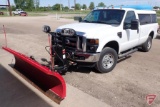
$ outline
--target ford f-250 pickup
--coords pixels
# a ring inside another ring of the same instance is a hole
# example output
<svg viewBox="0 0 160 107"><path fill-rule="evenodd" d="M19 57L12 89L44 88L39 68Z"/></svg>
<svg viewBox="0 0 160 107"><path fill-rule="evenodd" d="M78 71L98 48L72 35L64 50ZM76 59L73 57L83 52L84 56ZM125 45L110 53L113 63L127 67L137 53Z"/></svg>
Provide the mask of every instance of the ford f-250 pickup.
<svg viewBox="0 0 160 107"><path fill-rule="evenodd" d="M105 73L110 71L113 70L117 63L117 60L130 54L137 51L139 47L140 48L145 52L147 52L151 49L152 45L152 40L156 37L157 33L157 30L158 26L156 13L155 11L147 10L139 10L128 8L117 8L113 9L98 9L94 10L91 12L83 19L80 18L80 22L61 26L57 28L55 32L57 33L56 40L58 45L62 45L62 43L65 44L66 57L62 57L67 59L67 60L75 62L78 64L91 65L96 67L98 71L102 72L100 73ZM65 41L64 39L62 40L63 37L65 37Z"/></svg>

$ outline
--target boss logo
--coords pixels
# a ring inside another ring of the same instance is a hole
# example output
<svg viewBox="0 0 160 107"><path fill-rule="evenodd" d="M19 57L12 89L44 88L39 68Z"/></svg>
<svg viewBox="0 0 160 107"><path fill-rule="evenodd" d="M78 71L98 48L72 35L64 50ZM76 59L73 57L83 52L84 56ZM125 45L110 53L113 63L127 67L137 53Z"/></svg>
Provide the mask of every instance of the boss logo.
<svg viewBox="0 0 160 107"><path fill-rule="evenodd" d="M61 35L66 36L71 36L75 35L75 30L67 28L61 30Z"/></svg>

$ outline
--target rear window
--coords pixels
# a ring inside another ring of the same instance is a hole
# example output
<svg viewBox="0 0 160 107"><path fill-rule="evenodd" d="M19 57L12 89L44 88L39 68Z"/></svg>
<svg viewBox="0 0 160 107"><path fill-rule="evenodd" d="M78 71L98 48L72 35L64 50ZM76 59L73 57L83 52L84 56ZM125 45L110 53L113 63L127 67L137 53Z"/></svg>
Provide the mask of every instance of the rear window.
<svg viewBox="0 0 160 107"><path fill-rule="evenodd" d="M157 15L156 14L152 14L151 13L152 23L157 23Z"/></svg>
<svg viewBox="0 0 160 107"><path fill-rule="evenodd" d="M140 22L141 25L155 23L157 23L157 18L156 14L138 14Z"/></svg>

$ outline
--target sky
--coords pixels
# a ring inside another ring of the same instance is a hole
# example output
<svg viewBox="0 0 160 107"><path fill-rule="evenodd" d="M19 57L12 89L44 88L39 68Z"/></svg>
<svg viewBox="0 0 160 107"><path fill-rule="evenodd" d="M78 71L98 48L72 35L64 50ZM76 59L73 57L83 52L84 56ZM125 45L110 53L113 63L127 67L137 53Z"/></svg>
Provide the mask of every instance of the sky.
<svg viewBox="0 0 160 107"><path fill-rule="evenodd" d="M99 5L97 4L101 2L105 3L106 6L115 5L115 6L120 5L124 4L123 5L139 4L149 4L153 6L160 6L160 0L76 0L76 2L82 4L80 5L87 4L85 5L89 6L90 2L94 2L95 6ZM40 0L40 6L52 6L57 3L60 3L64 5L64 6L68 6L68 0ZM74 4L74 0L69 0L70 2L70 6L73 6ZM0 5L2 1L2 4L6 4L6 1L8 0L0 0ZM10 0L12 6L13 4L14 6L14 0Z"/></svg>

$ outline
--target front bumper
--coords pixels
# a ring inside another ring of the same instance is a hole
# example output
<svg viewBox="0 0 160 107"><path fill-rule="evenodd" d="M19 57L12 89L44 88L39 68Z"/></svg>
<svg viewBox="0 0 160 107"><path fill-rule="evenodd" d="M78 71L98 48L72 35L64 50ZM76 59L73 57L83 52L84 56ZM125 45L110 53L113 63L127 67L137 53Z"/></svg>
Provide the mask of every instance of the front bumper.
<svg viewBox="0 0 160 107"><path fill-rule="evenodd" d="M70 58L72 61L79 62L97 62L99 60L100 54L101 53L76 53Z"/></svg>

